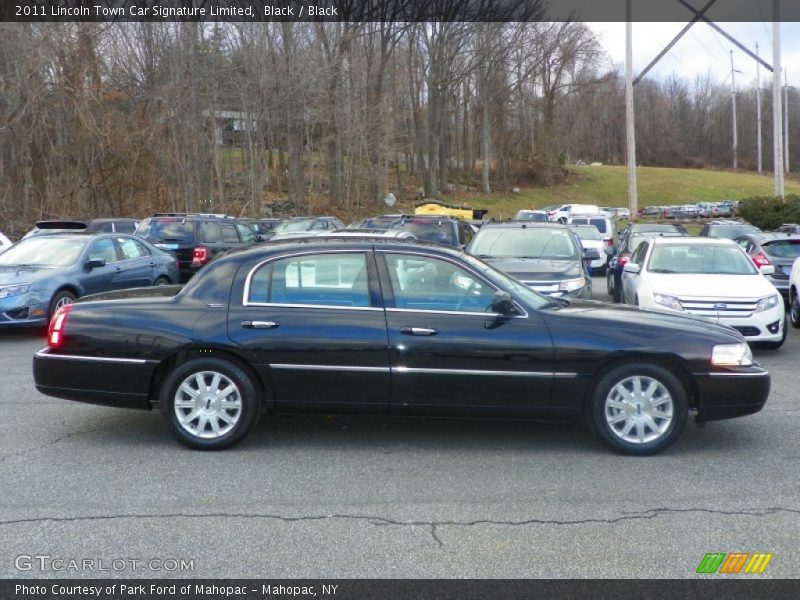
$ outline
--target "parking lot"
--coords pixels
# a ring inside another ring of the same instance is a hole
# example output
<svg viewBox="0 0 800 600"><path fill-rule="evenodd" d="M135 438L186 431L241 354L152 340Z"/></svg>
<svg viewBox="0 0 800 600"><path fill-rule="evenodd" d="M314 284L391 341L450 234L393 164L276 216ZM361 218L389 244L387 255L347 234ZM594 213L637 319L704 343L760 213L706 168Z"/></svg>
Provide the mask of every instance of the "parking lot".
<svg viewBox="0 0 800 600"><path fill-rule="evenodd" d="M31 381L31 355L45 343L40 331L0 331L1 405L6 417L0 421L0 577L328 577L347 578L552 577L691 578L707 552L772 552L774 557L761 577L800 577L797 559L800 455L797 444L800 331L794 329L780 351L755 350L756 359L772 371L773 390L765 409L754 416L708 424L703 430L691 423L673 449L653 458L616 456L578 424L425 420L421 419L294 417L264 418L246 442L224 453L190 452L173 441L157 413L117 410L63 401L37 394ZM52 559L95 561L92 570L57 570ZM594 278L595 299L606 299L604 278ZM46 568L18 556L49 555ZM171 561L190 561L191 570L173 570Z"/></svg>

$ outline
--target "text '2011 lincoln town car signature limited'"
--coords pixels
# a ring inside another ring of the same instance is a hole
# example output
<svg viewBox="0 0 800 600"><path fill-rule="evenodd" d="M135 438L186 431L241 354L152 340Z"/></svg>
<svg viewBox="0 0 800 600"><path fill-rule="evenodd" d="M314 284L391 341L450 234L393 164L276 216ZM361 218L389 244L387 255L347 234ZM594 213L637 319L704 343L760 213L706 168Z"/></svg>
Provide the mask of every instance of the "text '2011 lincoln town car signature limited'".
<svg viewBox="0 0 800 600"><path fill-rule="evenodd" d="M403 241L347 238L297 240L234 251L209 264L174 297L131 298L119 291L116 299L80 302L59 309L50 325L47 348L35 353L33 366L36 388L48 395L104 405L145 409L158 406L171 432L185 445L199 449L223 449L242 441L262 413L299 412L364 412L449 416L481 416L555 419L582 416L601 439L618 451L629 454L655 454L677 440L691 411L699 422L754 414L764 406L770 389L770 374L754 362L748 346L738 331L706 320L596 302L547 298L472 256L437 245Z"/></svg>

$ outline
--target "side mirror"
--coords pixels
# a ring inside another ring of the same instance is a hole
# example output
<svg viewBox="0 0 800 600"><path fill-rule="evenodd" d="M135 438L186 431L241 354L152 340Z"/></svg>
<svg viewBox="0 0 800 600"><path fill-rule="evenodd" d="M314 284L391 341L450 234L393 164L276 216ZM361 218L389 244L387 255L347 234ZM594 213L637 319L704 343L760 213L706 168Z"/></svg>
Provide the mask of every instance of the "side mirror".
<svg viewBox="0 0 800 600"><path fill-rule="evenodd" d="M517 313L512 297L509 293L502 291L498 291L492 296L491 310L502 315L509 315Z"/></svg>
<svg viewBox="0 0 800 600"><path fill-rule="evenodd" d="M107 264L103 258L90 258L85 264L86 271L90 271L96 268L103 267Z"/></svg>
<svg viewBox="0 0 800 600"><path fill-rule="evenodd" d="M583 251L583 259L588 261L597 260L601 258L599 253L596 249L592 248Z"/></svg>
<svg viewBox="0 0 800 600"><path fill-rule="evenodd" d="M629 273L636 274L640 273L642 267L638 264L627 262L624 267L622 271Z"/></svg>
<svg viewBox="0 0 800 600"><path fill-rule="evenodd" d="M774 265L764 265L760 267L759 266L759 271L764 275L772 275L775 273L775 269Z"/></svg>

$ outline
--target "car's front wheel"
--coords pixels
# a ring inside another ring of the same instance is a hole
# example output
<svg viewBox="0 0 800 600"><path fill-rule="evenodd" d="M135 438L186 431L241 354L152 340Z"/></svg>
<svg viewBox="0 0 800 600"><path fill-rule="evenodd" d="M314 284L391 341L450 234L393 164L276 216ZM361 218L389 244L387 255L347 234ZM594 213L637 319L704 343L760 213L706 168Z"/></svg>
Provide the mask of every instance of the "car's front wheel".
<svg viewBox="0 0 800 600"><path fill-rule="evenodd" d="M789 315L791 323L794 328L800 328L800 298L798 298L798 294L796 292L791 294Z"/></svg>
<svg viewBox="0 0 800 600"><path fill-rule="evenodd" d="M69 304L72 304L76 299L76 295L72 292L68 290L59 290L51 299L49 308L48 319L52 318L56 311L60 308Z"/></svg>
<svg viewBox="0 0 800 600"><path fill-rule="evenodd" d="M678 378L665 368L652 363L635 362L616 367L602 375L595 384L587 412L591 428L605 442L622 454L643 456L656 454L666 449L676 441L685 426L688 410L688 400L684 387Z"/></svg>
<svg viewBox="0 0 800 600"><path fill-rule="evenodd" d="M787 338L788 332L788 319L785 315L782 325L782 336L780 340L772 342L765 342L761 344L763 348L769 349L776 350L783 346Z"/></svg>
<svg viewBox="0 0 800 600"><path fill-rule="evenodd" d="M162 389L160 404L162 416L171 432L181 443L193 449L208 450L220 450L228 448L240 442L255 425L259 415L258 396L251 378L242 368L230 361L216 358L196 358L179 365L168 377Z"/></svg>

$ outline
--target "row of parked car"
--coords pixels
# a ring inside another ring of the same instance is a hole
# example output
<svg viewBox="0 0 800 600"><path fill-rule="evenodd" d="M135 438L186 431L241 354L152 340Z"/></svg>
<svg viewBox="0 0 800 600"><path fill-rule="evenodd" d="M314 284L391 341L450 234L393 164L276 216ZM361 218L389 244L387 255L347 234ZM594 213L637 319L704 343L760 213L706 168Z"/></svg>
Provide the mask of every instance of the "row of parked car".
<svg viewBox="0 0 800 600"><path fill-rule="evenodd" d="M681 205L649 206L645 207L640 210L640 215L671 219L686 219L709 218L729 217L735 214L738 208L739 201L735 200L724 200L719 202L698 202Z"/></svg>
<svg viewBox="0 0 800 600"><path fill-rule="evenodd" d="M521 211L515 220L504 223L488 223L481 228L463 219L433 215L381 215L353 223L348 229L335 217L299 217L288 219L236 219L222 215L163 213L138 221L130 219L100 219L89 222L42 222L12 249L0 256L0 324L29 325L46 323L58 308L82 296L134 287L186 283L196 272L228 250L264 242L314 236L412 238L464 249L546 296L557 298L592 298L592 273L605 272L607 289L614 301L714 317L739 329L747 339L779 347L786 338L785 312L777 315L791 300L789 276L794 259L800 254L800 235L782 233L764 234L751 225L730 221L714 221L704 224L701 237L736 239L730 245L742 256L751 256L751 272L729 272L735 266L700 260L710 252L723 254L718 242L684 246L657 255L657 263L668 256L677 264L651 270L642 261L649 261L653 238L684 237L687 230L677 223L634 223L617 232L615 219L606 212L590 208L589 214L577 214L577 205L570 205L566 223L530 218L530 211ZM785 302L770 301L769 312L759 302L766 297L743 275L757 275L780 294ZM745 309L734 313L720 308L733 302L732 292L746 289ZM648 276L662 281L671 280L670 289L686 286L687 293L652 291ZM740 275L739 284L728 288L718 282L704 287L695 282ZM691 299L711 303L711 308L697 308ZM746 310L751 303L759 310Z"/></svg>

